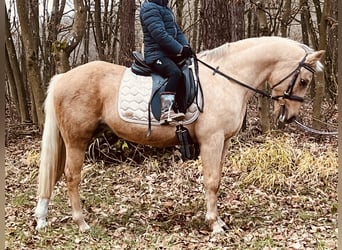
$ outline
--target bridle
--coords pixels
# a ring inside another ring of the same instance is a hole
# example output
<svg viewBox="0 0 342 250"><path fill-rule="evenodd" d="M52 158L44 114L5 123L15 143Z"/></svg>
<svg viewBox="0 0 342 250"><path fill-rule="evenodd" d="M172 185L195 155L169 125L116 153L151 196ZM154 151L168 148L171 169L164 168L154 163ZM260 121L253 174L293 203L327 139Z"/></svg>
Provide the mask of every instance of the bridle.
<svg viewBox="0 0 342 250"><path fill-rule="evenodd" d="M290 83L287 89L284 93L283 95L275 96L270 97L275 100L283 99L287 99L300 102L304 102L304 98L299 96L293 95L293 90L298 77L302 67L314 74L316 72L315 69L305 63L306 58L308 54L306 54L297 67L285 77L277 83L270 89L274 90L273 89L281 84L292 75L293 75L292 81Z"/></svg>
<svg viewBox="0 0 342 250"><path fill-rule="evenodd" d="M298 77L302 67L308 70L313 74L315 73L315 69L304 63L308 54L305 54L305 55L296 68L285 77L277 83L273 85L271 89L273 90L273 89L281 84L292 75L293 75L292 79L283 95L277 96L272 96L272 100L273 99L277 100L281 110L280 112L279 121L284 123L285 119L286 108L285 105L285 99L292 100L290 101L304 102L304 98L299 96L293 95L293 90Z"/></svg>
<svg viewBox="0 0 342 250"><path fill-rule="evenodd" d="M301 69L304 68L313 74L317 71L315 69L305 63L306 57L307 59L308 54L306 54L303 59L299 62L298 66L286 76L278 82L272 86L271 90L272 90L281 84L286 80L293 75L292 80L283 95L273 96L269 93L263 90L258 89L253 87L234 78L225 74L218 69L219 67L214 68L214 67L197 58L194 54L194 59L195 63L199 62L213 71L213 75L218 74L229 80L231 80L242 86L255 92L271 99L279 102L279 103L282 108L281 115L284 116L285 110L285 103L284 99L300 102L304 102L304 98L299 96L293 95L293 90ZM297 124L306 130L313 133L324 135L337 135L339 132L330 132L322 131L307 127L296 120L294 120Z"/></svg>
<svg viewBox="0 0 342 250"><path fill-rule="evenodd" d="M300 102L304 102L304 98L299 96L293 95L293 90L298 77L302 67L308 70L313 73L315 73L315 69L305 63L306 58L308 54L306 54L302 60L300 62L297 67L286 76L283 78L277 83L273 85L272 90L276 87L283 83L286 80L293 75L292 81L290 83L287 89L284 93L283 95L273 96L269 93L263 90L258 89L240 81L226 74L219 70L219 67L214 67L199 59L195 56L194 55L194 59L210 69L213 70L213 75L218 74L229 80L231 80L238 84L255 92L273 100L278 101L286 99Z"/></svg>

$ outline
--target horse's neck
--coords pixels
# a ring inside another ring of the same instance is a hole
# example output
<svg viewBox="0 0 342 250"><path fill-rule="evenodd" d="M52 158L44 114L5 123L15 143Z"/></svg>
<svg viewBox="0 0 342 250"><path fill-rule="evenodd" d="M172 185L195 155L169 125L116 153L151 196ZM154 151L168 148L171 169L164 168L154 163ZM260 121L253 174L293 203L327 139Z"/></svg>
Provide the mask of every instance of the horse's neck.
<svg viewBox="0 0 342 250"><path fill-rule="evenodd" d="M220 68L219 70L231 77L232 77L254 88L259 88L266 80L272 71L277 60L276 55L270 55L266 53L267 49L266 47L255 45L252 40L252 44L245 43L247 44L234 43L221 46L222 48L214 53L204 57L204 59L207 59L212 66ZM245 89L247 94L252 94L254 93L247 90L249 89Z"/></svg>

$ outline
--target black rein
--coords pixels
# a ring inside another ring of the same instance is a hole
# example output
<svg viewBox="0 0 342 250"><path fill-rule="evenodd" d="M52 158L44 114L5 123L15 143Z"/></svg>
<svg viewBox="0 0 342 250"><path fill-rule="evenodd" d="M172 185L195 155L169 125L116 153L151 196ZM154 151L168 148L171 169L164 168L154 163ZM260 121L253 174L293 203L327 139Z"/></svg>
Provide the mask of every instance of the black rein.
<svg viewBox="0 0 342 250"><path fill-rule="evenodd" d="M289 86L283 95L275 96L273 96L269 93L263 90L258 89L253 87L234 78L226 74L219 70L219 67L214 68L214 67L201 60L196 57L195 56L195 60L196 60L213 71L213 75L218 74L229 80L233 81L238 84L257 93L263 95L261 96L266 97L277 101L280 99L287 99L295 101L302 102L304 101L304 98L297 96L292 95L292 93L294 86L299 74L302 67L308 70L313 73L316 71L311 67L309 65L305 64L305 59L306 61L307 53L303 59L302 59L297 67L285 77L273 86L272 89L273 89L282 83L292 75L294 75L292 80Z"/></svg>

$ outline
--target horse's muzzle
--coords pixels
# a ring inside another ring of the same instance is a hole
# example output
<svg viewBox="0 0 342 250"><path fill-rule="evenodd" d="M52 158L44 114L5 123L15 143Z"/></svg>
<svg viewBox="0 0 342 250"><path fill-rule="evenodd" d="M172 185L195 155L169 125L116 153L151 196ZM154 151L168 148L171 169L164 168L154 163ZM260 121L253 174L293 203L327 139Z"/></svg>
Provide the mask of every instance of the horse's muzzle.
<svg viewBox="0 0 342 250"><path fill-rule="evenodd" d="M281 105L281 109L279 113L278 118L279 122L284 123L289 123L293 122L296 118L296 116L294 116L288 117L288 113L286 109L285 105Z"/></svg>

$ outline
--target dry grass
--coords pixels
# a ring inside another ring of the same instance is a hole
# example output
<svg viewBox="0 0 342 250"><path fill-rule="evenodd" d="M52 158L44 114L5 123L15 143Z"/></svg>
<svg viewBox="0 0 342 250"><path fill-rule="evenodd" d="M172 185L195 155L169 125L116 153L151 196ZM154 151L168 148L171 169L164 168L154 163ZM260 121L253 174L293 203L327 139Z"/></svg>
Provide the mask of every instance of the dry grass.
<svg viewBox="0 0 342 250"><path fill-rule="evenodd" d="M239 145L238 150L234 151L229 159L231 168L235 171L238 171L240 175L240 182L246 185L255 185L268 190L280 190L286 186L290 188L297 183L305 183L310 185L310 182L328 182L337 181L338 160L337 149L330 146L322 149L318 143L301 144L293 138L286 136L279 136L277 137L267 138L264 143L260 144L246 145ZM239 144L236 140L235 145Z"/></svg>

